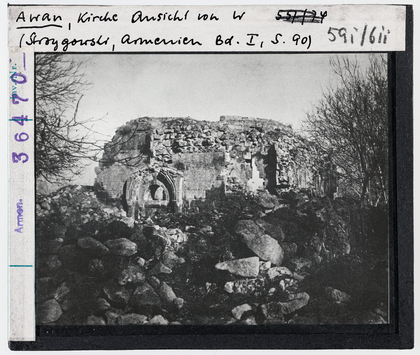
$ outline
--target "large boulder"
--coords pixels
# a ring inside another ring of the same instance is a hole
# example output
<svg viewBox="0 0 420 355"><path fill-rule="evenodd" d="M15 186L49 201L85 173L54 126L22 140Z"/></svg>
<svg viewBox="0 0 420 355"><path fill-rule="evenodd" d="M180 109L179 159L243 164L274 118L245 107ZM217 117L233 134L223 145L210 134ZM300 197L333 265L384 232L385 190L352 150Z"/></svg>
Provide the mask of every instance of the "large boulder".
<svg viewBox="0 0 420 355"><path fill-rule="evenodd" d="M258 238L249 239L245 241L246 245L257 255L263 260L267 261L271 261L272 264L277 265L281 265L284 257L284 253L282 248L275 239L266 234Z"/></svg>
<svg viewBox="0 0 420 355"><path fill-rule="evenodd" d="M70 237L78 239L84 237L91 237L95 239L99 240L102 234L100 233L105 229L104 221L99 221L95 219L89 220L89 215L84 215L82 218L85 223L80 226L77 222L76 226L81 231L72 230L72 225L68 227L66 233L67 237ZM100 239L101 242L110 238ZM76 234L72 236L72 232ZM75 240L72 241L75 242Z"/></svg>
<svg viewBox="0 0 420 355"><path fill-rule="evenodd" d="M103 290L104 292L107 296L110 301L120 304L125 304L129 301L130 297L130 291L128 290L124 287L113 281L109 281L108 283L104 285Z"/></svg>
<svg viewBox="0 0 420 355"><path fill-rule="evenodd" d="M161 274L161 273L168 274L172 273L172 270L161 262L160 260L148 273L149 276Z"/></svg>
<svg viewBox="0 0 420 355"><path fill-rule="evenodd" d="M281 314L289 314L296 311L301 308L307 305L310 297L307 293L303 292L295 294L289 294L289 300L285 302L272 302L262 305L261 309L266 319L273 319L281 317Z"/></svg>
<svg viewBox="0 0 420 355"><path fill-rule="evenodd" d="M73 289L73 285L69 282L65 281L57 288L54 294L54 297L60 304L72 290Z"/></svg>
<svg viewBox="0 0 420 355"><path fill-rule="evenodd" d="M146 324L151 325L167 325L170 323L164 317L160 315L156 315Z"/></svg>
<svg viewBox="0 0 420 355"><path fill-rule="evenodd" d="M325 292L328 299L335 302L339 303L343 302L347 302L350 300L350 296L346 293L334 288L330 287L325 287Z"/></svg>
<svg viewBox="0 0 420 355"><path fill-rule="evenodd" d="M269 280L273 280L277 277L279 277L283 275L290 276L294 277L293 276L293 274L288 268L284 267L273 267L267 270L267 276Z"/></svg>
<svg viewBox="0 0 420 355"><path fill-rule="evenodd" d="M243 314L244 313L253 309L252 308L249 304L243 304L238 306L237 306L231 310L233 316L238 320L240 320Z"/></svg>
<svg viewBox="0 0 420 355"><path fill-rule="evenodd" d="M254 222L250 220L240 220L235 229L236 233L242 237L244 243L258 256L265 261L270 261L276 265L281 265L284 257L284 253L282 248L275 239L266 234L263 234L263 230Z"/></svg>
<svg viewBox="0 0 420 355"><path fill-rule="evenodd" d="M219 270L226 270L235 275L246 277L257 277L259 272L259 257L249 257L251 258L246 258L222 262L215 265L215 268Z"/></svg>
<svg viewBox="0 0 420 355"><path fill-rule="evenodd" d="M80 248L84 250L89 254L93 256L99 256L107 254L110 250L104 245L102 243L91 237L89 237L79 238L77 244Z"/></svg>
<svg viewBox="0 0 420 355"><path fill-rule="evenodd" d="M147 247L147 240L143 233L141 229L135 229L133 234L127 239L129 239L134 242L138 245L139 253L141 253L145 251Z"/></svg>
<svg viewBox="0 0 420 355"><path fill-rule="evenodd" d="M50 299L42 304L38 310L37 315L37 323L40 324L46 324L54 322L58 320L61 316L63 312L58 302L54 299Z"/></svg>
<svg viewBox="0 0 420 355"><path fill-rule="evenodd" d="M156 305L162 304L159 297L150 285L146 281L144 284L137 286L132 295L129 301L129 305L135 310L141 310L141 306Z"/></svg>
<svg viewBox="0 0 420 355"><path fill-rule="evenodd" d="M71 291L67 293L62 296L61 300L59 300L61 308L64 312L66 312L72 309L81 304L87 299L86 295L81 295L76 291L80 291L78 290L74 291Z"/></svg>
<svg viewBox="0 0 420 355"><path fill-rule="evenodd" d="M284 240L285 236L283 231L281 227L277 225L268 222L262 219L259 219L254 222L260 227L260 228L264 230L264 232L280 242Z"/></svg>
<svg viewBox="0 0 420 355"><path fill-rule="evenodd" d="M144 281L145 279L145 274L143 268L138 265L129 265L128 267L121 271L118 275L118 282L120 285L124 285L128 283L128 282L135 283L139 283Z"/></svg>
<svg viewBox="0 0 420 355"><path fill-rule="evenodd" d="M256 203L261 207L265 209L272 209L280 205L277 197L273 195L272 195L267 191L262 191L257 195L256 199Z"/></svg>
<svg viewBox="0 0 420 355"><path fill-rule="evenodd" d="M160 284L159 292L159 296L160 296L162 301L169 304L173 303L174 301L177 297L173 290L169 285L162 281Z"/></svg>
<svg viewBox="0 0 420 355"><path fill-rule="evenodd" d="M176 266L181 264L185 263L185 261L182 257L178 257L174 252L170 251L167 251L162 254L162 258L161 259L163 264L169 268L171 269Z"/></svg>
<svg viewBox="0 0 420 355"><path fill-rule="evenodd" d="M264 232L254 221L250 220L239 220L235 228L235 232L239 235L244 239L248 239L261 236L265 234Z"/></svg>
<svg viewBox="0 0 420 355"><path fill-rule="evenodd" d="M133 255L137 253L137 244L125 238L121 238L119 239L109 240L104 243L107 248L109 249L111 254L125 256L129 256Z"/></svg>
<svg viewBox="0 0 420 355"><path fill-rule="evenodd" d="M123 222L122 221L114 220L105 227L101 233L99 233L97 238L101 240L101 241L106 240L119 239L123 238L128 239L133 233L133 229Z"/></svg>

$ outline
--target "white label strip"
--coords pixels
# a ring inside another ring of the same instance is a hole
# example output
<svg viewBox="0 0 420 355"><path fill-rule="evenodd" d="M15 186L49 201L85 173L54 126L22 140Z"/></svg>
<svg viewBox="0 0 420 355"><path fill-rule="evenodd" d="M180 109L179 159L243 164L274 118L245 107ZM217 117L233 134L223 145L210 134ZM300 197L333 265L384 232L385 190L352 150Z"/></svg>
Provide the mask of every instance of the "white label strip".
<svg viewBox="0 0 420 355"><path fill-rule="evenodd" d="M9 149L8 153L9 183L9 255L8 264L9 272L9 341L35 341L35 323L34 250L34 208L35 204L34 179L34 87L33 48L22 49L14 47L9 47L9 110L8 114L9 126Z"/></svg>
<svg viewBox="0 0 420 355"><path fill-rule="evenodd" d="M209 51L226 52L332 52L405 51L405 6L391 5L280 5L254 6L240 5L236 6L42 6L9 6L9 46L34 46L38 52L148 52L152 51L205 52Z"/></svg>

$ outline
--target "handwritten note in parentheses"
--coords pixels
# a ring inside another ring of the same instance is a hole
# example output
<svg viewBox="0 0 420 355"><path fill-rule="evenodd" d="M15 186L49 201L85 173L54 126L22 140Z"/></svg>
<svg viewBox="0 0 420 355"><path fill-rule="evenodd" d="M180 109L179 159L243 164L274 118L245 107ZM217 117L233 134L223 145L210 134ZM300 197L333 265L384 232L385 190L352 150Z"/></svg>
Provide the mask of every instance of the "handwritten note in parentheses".
<svg viewBox="0 0 420 355"><path fill-rule="evenodd" d="M34 129L34 104L33 100L34 94L34 81L33 48L20 49L12 46L9 50L9 118L9 182L9 255L8 259L9 279L9 340L18 341L26 341L35 340L34 295L34 247L35 243L34 228L34 208L35 204L34 195L34 139L33 135Z"/></svg>
<svg viewBox="0 0 420 355"><path fill-rule="evenodd" d="M400 51L405 50L405 6L393 5L340 5L288 6L280 5L258 6L100 6L54 6L46 7L9 5L9 46L34 47L36 51L51 52L128 52L145 51L244 52L281 52Z"/></svg>

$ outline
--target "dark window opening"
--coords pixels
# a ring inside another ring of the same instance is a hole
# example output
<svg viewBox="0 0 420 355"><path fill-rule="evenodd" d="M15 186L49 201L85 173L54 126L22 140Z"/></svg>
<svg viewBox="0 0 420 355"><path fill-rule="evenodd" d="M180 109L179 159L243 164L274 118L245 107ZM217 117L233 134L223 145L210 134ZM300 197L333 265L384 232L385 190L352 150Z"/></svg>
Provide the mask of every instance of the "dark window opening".
<svg viewBox="0 0 420 355"><path fill-rule="evenodd" d="M167 200L167 194L165 190L162 186L155 184L154 185L150 185L149 189L151 198L156 201Z"/></svg>

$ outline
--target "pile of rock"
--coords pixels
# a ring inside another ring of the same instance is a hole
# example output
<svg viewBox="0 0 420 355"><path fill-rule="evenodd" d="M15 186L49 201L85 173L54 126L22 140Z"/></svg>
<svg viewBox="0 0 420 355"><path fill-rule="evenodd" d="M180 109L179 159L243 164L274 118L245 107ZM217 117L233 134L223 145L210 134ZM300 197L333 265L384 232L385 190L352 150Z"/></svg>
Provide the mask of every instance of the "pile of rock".
<svg viewBox="0 0 420 355"><path fill-rule="evenodd" d="M235 306L231 311L234 318L246 324L256 324L255 316L259 314L265 324L284 323L284 315L292 313L307 305L309 300L309 295L304 292L296 292L298 282L305 277L298 274L281 265L285 256L281 244L284 239L284 234L281 228L259 218L258 220L241 220L237 223L235 231L245 245L258 256L220 262L214 266L218 270L224 270L235 276L235 280L226 282L224 286L224 291L234 296L241 295L253 300L252 305L247 303ZM264 300L270 302L258 302L258 300ZM279 301L282 297L285 301ZM245 319L241 319L245 313Z"/></svg>
<svg viewBox="0 0 420 355"><path fill-rule="evenodd" d="M120 219L125 217L125 213L122 208L108 205L100 201L93 189L79 185L70 185L59 189L47 196L37 196L36 201L36 214L38 218L48 218L51 216L55 216L68 224L74 223L81 224L94 220L105 220L109 221L115 219Z"/></svg>
<svg viewBox="0 0 420 355"><path fill-rule="evenodd" d="M303 193L290 191L277 197L265 191L254 195L231 195L224 204L210 211L157 215L150 219L134 222L119 216L119 209L104 204L84 188L68 187L39 201L42 210L36 224L36 296L38 324L88 325L165 324L223 324L384 323L387 316L386 304L380 306L376 297L381 291L386 297L386 287L374 280L378 274L374 268L386 272L381 279L387 281L386 266L369 260L368 265L352 255L347 247L351 232L345 208L341 206L342 212L333 206L336 202L316 199L306 200ZM366 305L359 311L353 311L366 299ZM97 219L89 212L88 207L97 213ZM90 216L86 222L78 216Z"/></svg>
<svg viewBox="0 0 420 355"><path fill-rule="evenodd" d="M116 324L166 324L170 322L163 316L168 310L175 312L183 307L184 300L176 296L171 286L159 278L163 275L172 273L172 269L185 262L183 258L177 256L174 250L187 241L187 236L178 229L165 229L149 224L133 228L115 221L87 236L76 235L71 238L58 238L41 242L37 251L37 277L36 282L37 324L87 324L91 325ZM119 233L111 233L119 228Z"/></svg>

